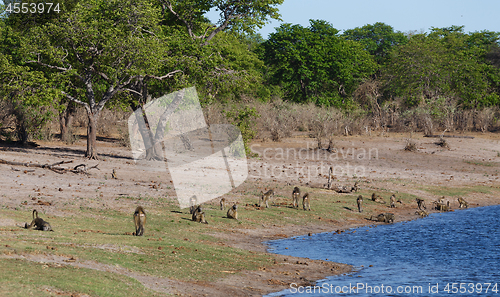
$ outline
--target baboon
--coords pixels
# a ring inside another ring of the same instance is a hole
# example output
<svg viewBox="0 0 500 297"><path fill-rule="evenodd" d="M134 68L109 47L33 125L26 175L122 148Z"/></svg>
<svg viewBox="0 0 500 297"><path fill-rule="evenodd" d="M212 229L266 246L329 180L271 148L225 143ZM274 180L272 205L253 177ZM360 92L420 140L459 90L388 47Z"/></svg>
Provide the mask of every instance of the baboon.
<svg viewBox="0 0 500 297"><path fill-rule="evenodd" d="M305 193L303 197L303 201L302 202L304 211L305 210L310 210L308 211L312 210L310 208L309 193Z"/></svg>
<svg viewBox="0 0 500 297"><path fill-rule="evenodd" d="M223 210L225 209L225 198L221 198L220 203L220 209Z"/></svg>
<svg viewBox="0 0 500 297"><path fill-rule="evenodd" d="M419 217L423 218L428 216L428 213L424 210L419 210L415 212L415 214L421 216Z"/></svg>
<svg viewBox="0 0 500 297"><path fill-rule="evenodd" d="M115 169L113 169L112 172L112 177L113 179L117 179L117 177Z"/></svg>
<svg viewBox="0 0 500 297"><path fill-rule="evenodd" d="M196 195L193 195L190 199L190 214L193 214L198 207L197 204L197 199Z"/></svg>
<svg viewBox="0 0 500 297"><path fill-rule="evenodd" d="M394 193L390 198L390 206L391 208L395 208L396 206L395 207L396 199Z"/></svg>
<svg viewBox="0 0 500 297"><path fill-rule="evenodd" d="M350 189L346 186L338 186L336 192L341 193L351 193L351 189Z"/></svg>
<svg viewBox="0 0 500 297"><path fill-rule="evenodd" d="M397 202L401 204L403 204L403 202L401 198L398 198Z"/></svg>
<svg viewBox="0 0 500 297"><path fill-rule="evenodd" d="M206 220L204 212L202 210L201 206L198 206L195 210L192 215L192 221L198 222L206 224L208 224L208 222Z"/></svg>
<svg viewBox="0 0 500 297"><path fill-rule="evenodd" d="M372 201L384 204L386 203L381 196L376 194L377 193L373 193L372 196Z"/></svg>
<svg viewBox="0 0 500 297"><path fill-rule="evenodd" d="M261 190L261 198L259 203L259 207L261 207L263 202L265 202L266 208L269 208L268 201L274 196L274 192L272 189L264 193Z"/></svg>
<svg viewBox="0 0 500 297"><path fill-rule="evenodd" d="M357 192L359 189L358 182L355 182L354 186L351 188L351 192Z"/></svg>
<svg viewBox="0 0 500 297"><path fill-rule="evenodd" d="M416 200L419 210L424 210L426 209L425 202L423 199L417 198L416 199Z"/></svg>
<svg viewBox="0 0 500 297"><path fill-rule="evenodd" d="M450 201L446 201L448 202L446 204L442 203L436 203L436 210L443 211L450 211L451 209L450 205Z"/></svg>
<svg viewBox="0 0 500 297"><path fill-rule="evenodd" d="M144 233L144 229L146 222L146 215L144 210L143 207L139 206L135 209L135 211L133 215L135 226L136 231L135 234L137 236L142 236Z"/></svg>
<svg viewBox="0 0 500 297"><path fill-rule="evenodd" d="M228 209L227 213L227 217L229 218L238 220L237 215L238 215L237 210L237 205L235 204L230 208Z"/></svg>
<svg viewBox="0 0 500 297"><path fill-rule="evenodd" d="M26 229L30 229L32 228L36 230L47 231L53 231L49 223L38 217L38 213L37 210L33 210L32 215L33 219L32 221L29 225L26 223L25 222L25 227Z"/></svg>
<svg viewBox="0 0 500 297"><path fill-rule="evenodd" d="M394 214L390 213L383 213L385 214L380 214L375 217L371 216L370 220L379 221L377 222L393 223L395 218Z"/></svg>
<svg viewBox="0 0 500 297"><path fill-rule="evenodd" d="M294 208L298 208L299 206L300 193L300 189L298 187L294 187L292 194L293 206Z"/></svg>
<svg viewBox="0 0 500 297"><path fill-rule="evenodd" d="M362 205L363 199L362 195L359 195L357 198L357 202L358 210L361 214L362 211Z"/></svg>
<svg viewBox="0 0 500 297"><path fill-rule="evenodd" d="M468 208L468 202L465 201L462 197L458 197L458 201L460 205L459 204L459 208Z"/></svg>

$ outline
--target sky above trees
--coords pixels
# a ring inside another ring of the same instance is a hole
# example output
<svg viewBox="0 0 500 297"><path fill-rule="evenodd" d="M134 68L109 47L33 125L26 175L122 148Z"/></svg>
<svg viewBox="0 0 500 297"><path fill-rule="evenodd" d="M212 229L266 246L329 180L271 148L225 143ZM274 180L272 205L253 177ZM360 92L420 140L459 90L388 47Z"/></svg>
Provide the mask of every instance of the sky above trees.
<svg viewBox="0 0 500 297"><path fill-rule="evenodd" d="M464 26L466 32L486 30L500 32L500 25L497 14L500 10L500 1L496 0L473 1L469 0L432 0L410 1L386 0L356 0L344 1L322 0L285 0L283 4L279 6L279 11L282 16L283 22L274 20L257 32L265 38L283 23L297 24L307 27L310 19L320 19L328 22L341 31L379 22L385 23L392 26L394 30L404 32L416 30L429 32L430 27L448 27L453 25ZM217 12L212 12L207 15L211 20L216 20L218 16Z"/></svg>

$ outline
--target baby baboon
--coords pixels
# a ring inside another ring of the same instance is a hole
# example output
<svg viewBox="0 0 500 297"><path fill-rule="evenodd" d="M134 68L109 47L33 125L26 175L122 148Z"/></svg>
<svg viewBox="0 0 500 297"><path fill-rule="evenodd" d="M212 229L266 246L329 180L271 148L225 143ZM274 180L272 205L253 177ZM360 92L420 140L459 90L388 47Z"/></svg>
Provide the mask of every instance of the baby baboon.
<svg viewBox="0 0 500 297"><path fill-rule="evenodd" d="M33 219L32 221L29 225L26 223L25 222L25 227L26 229L30 229L32 228L36 230L47 231L53 231L49 223L38 217L38 213L37 210L33 210L32 215Z"/></svg>
<svg viewBox="0 0 500 297"><path fill-rule="evenodd" d="M112 177L113 179L117 179L117 177L115 169L113 169L112 172Z"/></svg>
<svg viewBox="0 0 500 297"><path fill-rule="evenodd" d="M304 211L305 210L310 210L308 211L312 210L310 208L309 193L305 193L303 197L303 201L302 202Z"/></svg>
<svg viewBox="0 0 500 297"><path fill-rule="evenodd" d="M396 199L394 193L390 198L390 206L391 208L395 208L396 206L395 207Z"/></svg>
<svg viewBox="0 0 500 297"><path fill-rule="evenodd" d="M357 198L357 202L358 210L361 214L362 211L362 205L363 199L362 195L359 195Z"/></svg>
<svg viewBox="0 0 500 297"><path fill-rule="evenodd" d="M423 199L417 198L416 199L416 200L419 210L424 210L426 209L425 202Z"/></svg>
<svg viewBox="0 0 500 297"><path fill-rule="evenodd" d="M266 208L269 208L268 201L274 196L274 192L272 189L264 193L261 190L261 198L259 203L259 207L261 207L263 202L265 202Z"/></svg>
<svg viewBox="0 0 500 297"><path fill-rule="evenodd" d="M225 209L225 198L221 198L220 203L220 209L223 210Z"/></svg>
<svg viewBox="0 0 500 297"><path fill-rule="evenodd" d="M235 204L230 208L228 209L227 216L229 218L238 220L237 215L237 205Z"/></svg>
<svg viewBox="0 0 500 297"><path fill-rule="evenodd" d="M373 193L372 196L372 201L379 203L385 204L386 203L382 198L381 196L375 193Z"/></svg>
<svg viewBox="0 0 500 297"><path fill-rule="evenodd" d="M351 188L351 192L357 192L359 189L358 182L355 182L354 186Z"/></svg>
<svg viewBox="0 0 500 297"><path fill-rule="evenodd" d="M196 222L205 223L203 224L208 224L208 222L206 220L204 212L202 210L201 206L198 206L195 210L192 215L192 220Z"/></svg>
<svg viewBox="0 0 500 297"><path fill-rule="evenodd" d="M421 216L419 217L423 218L428 216L428 213L424 210L419 210L415 212L415 214Z"/></svg>
<svg viewBox="0 0 500 297"><path fill-rule="evenodd" d="M298 187L294 187L292 194L293 207L296 208L300 207L299 206L300 193L300 189Z"/></svg>
<svg viewBox="0 0 500 297"><path fill-rule="evenodd" d="M468 208L468 202L467 202L461 197L459 197L458 199L459 205L460 203L459 208Z"/></svg>
<svg viewBox="0 0 500 297"><path fill-rule="evenodd" d="M133 215L135 226L136 231L135 234L137 236L142 236L144 233L144 229L146 222L146 215L144 210L143 207L139 206L135 209L135 211Z"/></svg>
<svg viewBox="0 0 500 297"><path fill-rule="evenodd" d="M398 198L397 202L401 204L403 204L403 202L401 198Z"/></svg>

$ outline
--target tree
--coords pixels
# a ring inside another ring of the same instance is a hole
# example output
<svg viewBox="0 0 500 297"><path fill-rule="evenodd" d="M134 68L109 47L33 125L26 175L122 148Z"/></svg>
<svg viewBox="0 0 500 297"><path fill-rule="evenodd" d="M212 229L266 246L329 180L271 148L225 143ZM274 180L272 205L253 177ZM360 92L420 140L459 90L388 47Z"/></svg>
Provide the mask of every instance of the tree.
<svg viewBox="0 0 500 297"><path fill-rule="evenodd" d="M398 31L394 31L393 27L383 23L378 22L372 25L366 25L362 27L358 27L344 31L343 36L346 39L360 42L369 53L374 56L377 63L382 64L385 62L390 51L395 46L405 44L408 42L408 38L402 33Z"/></svg>
<svg viewBox="0 0 500 297"><path fill-rule="evenodd" d="M107 102L126 89L135 78L145 75L159 63L166 53L162 45L161 36L159 12L149 1L113 0L109 1L93 0L77 4L73 10L53 23L35 27L30 32L29 39L25 47L25 52L28 59L27 63L35 63L53 71L59 72L62 80L60 88L65 96L70 100L85 107L88 116L87 145L86 157L97 159L96 141L97 123L100 112Z"/></svg>
<svg viewBox="0 0 500 297"><path fill-rule="evenodd" d="M365 51L359 43L344 39L338 36L339 31L326 22L319 20L310 20L310 27L306 28L299 25L283 24L269 38L264 44L264 60L269 69L272 82L281 86L285 93L285 98L300 102L312 101L319 104L348 107L351 103L350 96L362 80L375 72L377 66L372 57Z"/></svg>

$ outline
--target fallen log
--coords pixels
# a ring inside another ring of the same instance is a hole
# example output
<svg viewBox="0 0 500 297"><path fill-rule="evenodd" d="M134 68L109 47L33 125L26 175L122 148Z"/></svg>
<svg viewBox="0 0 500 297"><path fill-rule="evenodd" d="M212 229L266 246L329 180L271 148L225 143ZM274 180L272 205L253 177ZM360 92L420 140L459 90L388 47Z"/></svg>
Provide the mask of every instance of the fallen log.
<svg viewBox="0 0 500 297"><path fill-rule="evenodd" d="M94 168L100 170L97 165L88 168L85 164L78 165L73 168L68 168L56 167L63 164L72 163L74 161L62 161L51 164L43 164L24 162L7 161L7 160L0 159L0 164L5 164L15 166L33 167L52 170L57 173L62 174L67 172L71 172L77 174L85 173L83 174L89 174L87 171ZM15 170L14 168L11 169Z"/></svg>
<svg viewBox="0 0 500 297"><path fill-rule="evenodd" d="M459 135L424 135L424 137L437 138L445 137L446 138L461 138L474 139L474 137L473 136Z"/></svg>

